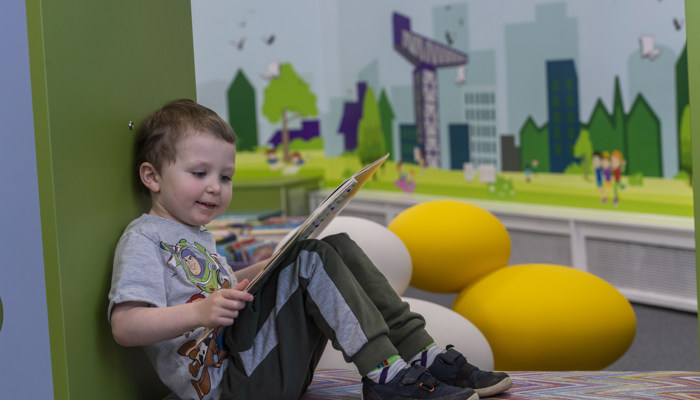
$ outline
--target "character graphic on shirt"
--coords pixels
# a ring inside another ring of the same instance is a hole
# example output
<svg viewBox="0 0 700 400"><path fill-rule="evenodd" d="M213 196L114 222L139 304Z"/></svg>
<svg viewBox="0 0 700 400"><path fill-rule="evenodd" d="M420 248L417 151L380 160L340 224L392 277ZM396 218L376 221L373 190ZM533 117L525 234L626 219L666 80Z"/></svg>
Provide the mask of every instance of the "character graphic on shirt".
<svg viewBox="0 0 700 400"><path fill-rule="evenodd" d="M205 293L212 293L222 286L224 282L230 282L230 278L228 273L221 265L216 254L208 252L205 248L198 243L190 244L184 239L181 239L177 245L172 245L161 242L159 247L170 252L171 256L167 263L173 267L182 267L186 275L188 280Z"/></svg>
<svg viewBox="0 0 700 400"><path fill-rule="evenodd" d="M220 288L231 288L231 278L229 273L221 264L216 254L208 251L198 243L191 244L182 238L175 246L161 242L160 247L170 253L168 264L175 268L182 268L187 278L200 291L189 298L188 303L202 299ZM220 347L217 339L223 333L224 327L219 327L208 337L199 344L194 336L179 347L177 353L190 359L189 372L192 378L190 381L200 400L211 391L211 381L208 367L220 368L222 362L227 356L228 352ZM184 336L190 338L191 331Z"/></svg>

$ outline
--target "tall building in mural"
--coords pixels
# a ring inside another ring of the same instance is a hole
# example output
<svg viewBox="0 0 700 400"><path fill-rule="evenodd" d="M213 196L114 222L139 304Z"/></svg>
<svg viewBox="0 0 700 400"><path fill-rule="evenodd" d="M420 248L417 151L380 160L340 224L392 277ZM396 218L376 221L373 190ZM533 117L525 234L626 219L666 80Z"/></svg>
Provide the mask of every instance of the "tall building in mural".
<svg viewBox="0 0 700 400"><path fill-rule="evenodd" d="M520 162L520 157L519 148L515 144L515 135L502 135L500 138L500 145L502 157L502 164L501 171L519 171L521 167Z"/></svg>
<svg viewBox="0 0 700 400"><path fill-rule="evenodd" d="M528 118L532 118L539 124L545 123L547 116L547 106L546 91L539 89L546 87L544 66L548 60L572 60L578 65L579 49L578 19L567 16L567 5L564 1L559 3L539 4L535 6L535 21L505 24L505 56L508 127L508 131L517 132L522 128Z"/></svg>
<svg viewBox="0 0 700 400"><path fill-rule="evenodd" d="M414 162L412 154L409 158L404 158L404 137L401 126L411 124L415 129L412 96L412 87L407 85L401 85L399 86L391 86L389 94L391 100L392 108L394 112L394 121L392 125L395 130L395 142L393 150L396 152L396 159L405 162ZM415 146L418 142L411 142L410 145Z"/></svg>
<svg viewBox="0 0 700 400"><path fill-rule="evenodd" d="M438 82L438 107L439 127L441 134L441 167L447 169L454 169L457 164L461 170L463 161L457 160L452 160L452 154L459 154L467 150L467 146L455 150L453 136L458 131L462 131L462 125L466 124L462 99L462 89L476 83L467 79L467 72L471 72L474 58L470 51L469 16L467 2L437 5L432 8L432 38L453 49L469 55L469 68L464 66L447 68L441 68L437 70Z"/></svg>
<svg viewBox="0 0 700 400"><path fill-rule="evenodd" d="M561 173L575 160L573 156L573 148L580 130L578 84L578 79L573 60L564 60L562 61L547 61L546 68L548 104L550 172Z"/></svg>
<svg viewBox="0 0 700 400"><path fill-rule="evenodd" d="M471 161L470 154L470 136L469 132L470 128L469 124L449 124L449 131L450 155L450 169L455 170L463 170L464 163L468 163Z"/></svg>
<svg viewBox="0 0 700 400"><path fill-rule="evenodd" d="M495 93L492 87L481 88L469 85L464 91L463 99L465 107L465 115L467 123L470 128L470 160L476 169L480 165L498 165L498 141L496 127L496 110Z"/></svg>
<svg viewBox="0 0 700 400"><path fill-rule="evenodd" d="M240 151L252 151L258 144L257 108L255 90L243 71L239 69L227 91L228 111L229 123L238 137L236 148Z"/></svg>
<svg viewBox="0 0 700 400"><path fill-rule="evenodd" d="M359 122L362 117L363 104L367 85L365 82L357 82L357 97L356 101L350 102L345 102L343 108L343 114L338 129L338 133L344 136L344 151L352 151L356 149L357 145L357 130Z"/></svg>
<svg viewBox="0 0 700 400"><path fill-rule="evenodd" d="M470 147L472 163L476 166L484 164L493 164L500 168L501 163L497 128L496 66L495 53L491 50L471 51L469 67L466 73L467 84L463 85L460 99L463 105L463 116L470 127Z"/></svg>
<svg viewBox="0 0 700 400"><path fill-rule="evenodd" d="M393 13L393 38L394 48L411 63L415 66L413 74L415 119L416 123L418 143L417 150L422 152L426 165L437 168L441 168L441 151L439 113L438 105L437 68L466 65L467 61L467 55L426 37L411 31L410 19L398 13Z"/></svg>
<svg viewBox="0 0 700 400"><path fill-rule="evenodd" d="M414 151L418 145L417 129L415 124L400 124L399 129L400 145L401 161L413 163L418 163L418 161L415 157L415 153Z"/></svg>

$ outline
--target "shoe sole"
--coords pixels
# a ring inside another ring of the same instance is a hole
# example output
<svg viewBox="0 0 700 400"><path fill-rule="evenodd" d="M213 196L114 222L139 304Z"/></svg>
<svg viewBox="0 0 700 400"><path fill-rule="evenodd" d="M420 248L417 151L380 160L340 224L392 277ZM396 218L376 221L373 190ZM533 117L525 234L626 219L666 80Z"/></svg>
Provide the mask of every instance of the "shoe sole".
<svg viewBox="0 0 700 400"><path fill-rule="evenodd" d="M489 387L477 389L472 389L477 393L480 398L492 396L506 391L512 387L512 380L509 376L496 384Z"/></svg>
<svg viewBox="0 0 700 400"><path fill-rule="evenodd" d="M480 395L479 394L475 392L473 395L466 399L463 400L478 400L480 399ZM361 400L365 400L364 393L361 393ZM493 385L496 386L498 385Z"/></svg>
<svg viewBox="0 0 700 400"><path fill-rule="evenodd" d="M474 395L469 396L469 398L463 400L479 400L479 394L477 393L472 394ZM364 395L360 395L360 399L365 400L365 396Z"/></svg>

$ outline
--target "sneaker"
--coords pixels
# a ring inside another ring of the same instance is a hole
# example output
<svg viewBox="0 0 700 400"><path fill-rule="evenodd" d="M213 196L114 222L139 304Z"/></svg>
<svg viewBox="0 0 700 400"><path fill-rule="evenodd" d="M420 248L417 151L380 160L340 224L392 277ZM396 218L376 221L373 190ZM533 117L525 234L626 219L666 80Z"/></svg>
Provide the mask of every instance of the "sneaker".
<svg viewBox="0 0 700 400"><path fill-rule="evenodd" d="M479 400L478 396L472 389L455 387L449 385L441 382L431 376L427 369L419 365L415 364L410 367L406 368L398 373L392 380L383 384L379 384L366 377L363 377L362 400L388 400L411 399L454 400Z"/></svg>
<svg viewBox="0 0 700 400"><path fill-rule="evenodd" d="M501 372L482 371L477 367L468 363L465 357L459 352L454 349L452 345L448 345L446 351L437 355L434 361L428 368L429 373L442 382L453 386L473 389L480 397L486 397L495 395L504 392L512 387L512 381L508 374Z"/></svg>

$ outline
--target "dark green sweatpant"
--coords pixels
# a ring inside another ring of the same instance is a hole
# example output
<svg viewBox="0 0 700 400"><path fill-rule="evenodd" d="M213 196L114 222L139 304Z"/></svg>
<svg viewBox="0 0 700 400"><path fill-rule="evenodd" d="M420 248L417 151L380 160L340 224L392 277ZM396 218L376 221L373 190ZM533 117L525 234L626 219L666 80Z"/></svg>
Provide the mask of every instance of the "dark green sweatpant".
<svg viewBox="0 0 700 400"><path fill-rule="evenodd" d="M407 360L433 341L425 329L425 321L421 315L409 311L408 304L402 301L363 251L344 233L317 240L304 240L296 246L279 269L272 274L255 295L255 299L245 307L226 334L225 343L231 351L231 361L223 382L222 399L297 399L306 391L328 339L335 348L342 351L346 360L355 364L360 374L364 375L376 367L380 362L397 353Z"/></svg>

